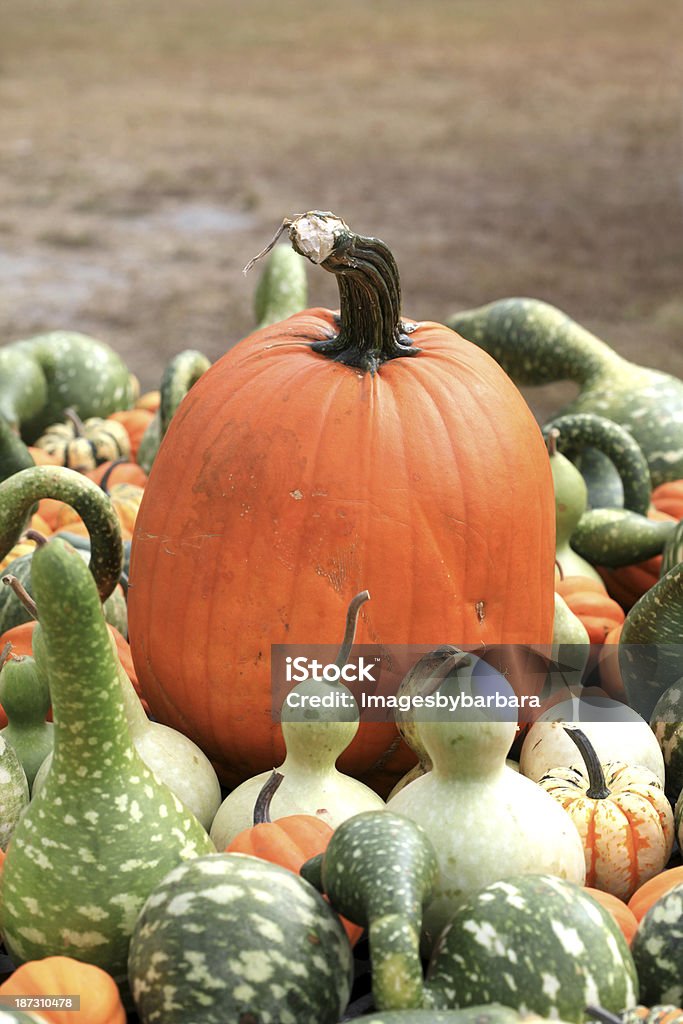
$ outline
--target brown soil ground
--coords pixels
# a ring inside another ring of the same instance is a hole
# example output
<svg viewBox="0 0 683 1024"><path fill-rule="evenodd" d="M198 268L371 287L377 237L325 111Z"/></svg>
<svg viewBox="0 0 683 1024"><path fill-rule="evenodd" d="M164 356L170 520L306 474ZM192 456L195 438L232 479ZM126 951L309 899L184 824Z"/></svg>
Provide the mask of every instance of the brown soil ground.
<svg viewBox="0 0 683 1024"><path fill-rule="evenodd" d="M165 360L183 348L196 347L213 359L250 330L256 272L245 280L240 268L269 238L282 217L313 208L334 210L358 231L383 237L393 248L403 273L405 314L415 319L442 319L453 311L514 293L541 297L563 308L631 358L683 376L683 61L681 0L555 0L347 0L343 3L212 0L49 0L5 0L0 29L0 191L0 338L3 342L61 326L96 334L123 354L146 388L156 387ZM310 304L337 304L333 280L310 267ZM558 390L533 397L539 410L556 402Z"/></svg>

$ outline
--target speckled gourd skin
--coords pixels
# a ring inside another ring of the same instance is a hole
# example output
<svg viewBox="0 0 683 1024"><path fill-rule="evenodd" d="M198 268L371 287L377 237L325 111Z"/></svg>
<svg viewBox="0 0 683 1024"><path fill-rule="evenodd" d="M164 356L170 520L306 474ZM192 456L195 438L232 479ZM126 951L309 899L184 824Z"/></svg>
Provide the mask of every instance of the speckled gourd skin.
<svg viewBox="0 0 683 1024"><path fill-rule="evenodd" d="M623 934L611 915L581 888L565 880L540 874L512 875L482 889L457 910L433 954L428 971L426 990L434 1008L466 1007L493 1002L536 1013L545 1018L555 1017L582 1024L587 1005L598 1005L616 1014L638 1003L638 981L633 960Z"/></svg>
<svg viewBox="0 0 683 1024"><path fill-rule="evenodd" d="M0 415L0 482L23 469L30 468L35 464L32 456L27 447L16 432L4 418Z"/></svg>
<svg viewBox="0 0 683 1024"><path fill-rule="evenodd" d="M55 727L54 760L44 785L22 817L8 849L1 880L0 929L15 964L59 953L96 964L109 972L125 991L128 944L137 913L154 886L180 861L215 850L205 830L146 766L134 748L127 726L115 657L93 579L78 553L57 537L35 552L32 573L40 624L35 628L45 646Z"/></svg>
<svg viewBox="0 0 683 1024"><path fill-rule="evenodd" d="M432 771L401 789L387 805L390 811L407 816L422 827L433 843L440 868L435 893L425 909L423 929L432 944L457 908L472 892L508 874L540 871L583 884L585 877L584 852L577 830L566 812L534 783L506 766L506 756L517 730L516 716L506 721L480 710L468 717L462 709L455 718L443 714L440 720L418 720L418 735L433 763ZM440 694L458 693L458 685L445 683L439 689Z"/></svg>
<svg viewBox="0 0 683 1024"><path fill-rule="evenodd" d="M105 343L77 332L55 331L0 347L0 413L12 426L19 427L24 441L31 444L48 425L60 420L66 407L74 407L81 417L106 416L115 411L130 408L140 391L137 382L119 356Z"/></svg>
<svg viewBox="0 0 683 1024"><path fill-rule="evenodd" d="M661 553L675 526L674 520L652 520L641 514L625 509L599 508L585 512L571 535L571 545L575 552L592 565L601 565L610 568L618 568L644 561Z"/></svg>
<svg viewBox="0 0 683 1024"><path fill-rule="evenodd" d="M53 723L45 720L50 707L50 700L47 678L39 670L33 657L23 656L9 659L0 670L0 702L8 718L8 725L0 731L0 735L13 746L22 763L30 791L40 766L53 749L54 729Z"/></svg>
<svg viewBox="0 0 683 1024"><path fill-rule="evenodd" d="M345 1008L351 990L353 961L348 939L335 913L312 886L286 869L247 855L233 853L197 858L170 872L150 895L136 923L130 947L129 970L130 986L142 1024L251 1024L336 1024Z"/></svg>
<svg viewBox="0 0 683 1024"><path fill-rule="evenodd" d="M29 789L27 779L17 751L0 735L0 849L6 850L12 836L25 809L29 802Z"/></svg>
<svg viewBox="0 0 683 1024"><path fill-rule="evenodd" d="M145 472L149 474L157 452L171 420L182 400L193 385L211 365L210 359L197 350L183 350L171 359L164 369L160 385L160 405L146 429L141 440L136 457L137 462Z"/></svg>
<svg viewBox="0 0 683 1024"><path fill-rule="evenodd" d="M0 558L4 557L19 539L36 502L43 498L53 498L71 505L83 519L91 537L90 566L101 600L105 601L117 586L123 565L123 551L120 523L112 504L99 486L83 475L67 468L55 466L35 466L15 474L0 484Z"/></svg>
<svg viewBox="0 0 683 1024"><path fill-rule="evenodd" d="M653 485L683 477L683 382L669 375L625 360L607 345L556 307L536 299L515 297L499 300L478 308L458 313L447 320L447 325L491 354L518 385L537 385L563 380L575 381L580 387L580 394L562 409L562 413L593 412L620 423L635 437L649 464Z"/></svg>
<svg viewBox="0 0 683 1024"><path fill-rule="evenodd" d="M623 507L645 515L649 507L652 486L649 467L642 450L631 434L617 423L602 416L591 413L574 413L553 418L542 427L545 436L552 429L558 430L557 449L572 461L589 447L599 451L608 457L618 473L621 481Z"/></svg>
<svg viewBox="0 0 683 1024"><path fill-rule="evenodd" d="M650 725L662 751L666 774L665 783L665 791L671 802L675 802L683 789L683 665L681 665L681 678L661 694L650 717Z"/></svg>
<svg viewBox="0 0 683 1024"><path fill-rule="evenodd" d="M380 1010L416 1008L424 1005L423 974L419 951L423 908L434 892L438 869L435 851L424 830L405 817L387 811L358 814L336 829L322 857L320 877L323 890L339 914L368 929L374 1004Z"/></svg>
<svg viewBox="0 0 683 1024"><path fill-rule="evenodd" d="M669 571L683 561L683 520L679 520L675 525L671 533L666 540L662 553L662 559L660 573L660 578L664 577Z"/></svg>
<svg viewBox="0 0 683 1024"><path fill-rule="evenodd" d="M683 1002L683 884L679 884L661 897L650 909L642 920L632 943L632 955L637 968L641 987L640 999L646 1005L667 1003L680 1007Z"/></svg>
<svg viewBox="0 0 683 1024"><path fill-rule="evenodd" d="M649 721L659 697L680 678L683 652L683 562L672 569L642 596L628 613L622 628L619 645L619 667L630 706Z"/></svg>
<svg viewBox="0 0 683 1024"><path fill-rule="evenodd" d="M353 1019L355 1024L516 1024L540 1022L540 1018L525 1014L520 1014L508 1007L497 1004L480 1005L458 1010L435 1011L431 1010L419 1010L376 1012ZM559 1021L555 1024L564 1024Z"/></svg>
<svg viewBox="0 0 683 1024"><path fill-rule="evenodd" d="M307 283L305 259L288 244L278 244L273 248L261 273L254 295L254 310L256 322L259 329L280 321L307 308Z"/></svg>

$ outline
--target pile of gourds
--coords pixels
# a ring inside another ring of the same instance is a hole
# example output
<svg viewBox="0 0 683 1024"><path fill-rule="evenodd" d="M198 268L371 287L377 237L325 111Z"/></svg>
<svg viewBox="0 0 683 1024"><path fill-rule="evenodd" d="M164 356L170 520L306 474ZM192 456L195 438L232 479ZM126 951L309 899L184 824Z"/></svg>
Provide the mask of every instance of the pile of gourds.
<svg viewBox="0 0 683 1024"><path fill-rule="evenodd" d="M683 618L683 383L626 362L554 308L531 300L509 300L456 316L449 326L404 319L397 265L384 242L357 235L331 213L313 212L283 223L293 247L276 246L256 290L258 329L213 364L193 349L170 361L157 392L144 394L117 355L96 340L62 331L0 348L0 701L7 721L0 737L0 932L17 969L0 987L0 996L32 998L7 1013L7 1020L122 1024L133 1010L143 1023L337 1024L347 1009L354 980L353 946L367 934L375 1024L508 1024L526 1019L683 1022L683 868L670 866L674 843L683 841L683 686L676 656ZM358 642L384 652L411 645L422 652L409 667L385 659L381 686L416 701L482 693L536 694L550 664L563 666L563 685L542 690L542 711L534 723L508 716L397 714L396 721L364 722L355 690L337 679L304 678L289 692L297 699L273 706L271 653L275 645L334 644L340 672ZM576 402L540 429L517 386L570 376L582 387ZM336 275L341 310L306 309L302 256ZM81 1011L59 1003L79 992ZM529 652L546 667L534 676Z"/></svg>

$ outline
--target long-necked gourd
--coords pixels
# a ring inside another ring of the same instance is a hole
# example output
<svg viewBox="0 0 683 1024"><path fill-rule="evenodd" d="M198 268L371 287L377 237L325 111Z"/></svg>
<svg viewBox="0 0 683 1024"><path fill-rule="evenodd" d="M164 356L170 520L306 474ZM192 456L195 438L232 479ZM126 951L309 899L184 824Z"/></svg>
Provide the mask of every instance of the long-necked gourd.
<svg viewBox="0 0 683 1024"><path fill-rule="evenodd" d="M292 814L308 813L320 817L334 828L345 819L360 812L385 807L384 801L372 790L357 780L338 771L335 763L355 737L359 724L359 708L351 691L341 683L308 678L296 684L286 697L280 713L287 755L277 770L284 778L272 801L270 817L274 820ZM235 837L252 823L253 809L259 792L272 773L264 772L244 782L225 798L214 820L210 834L218 849L224 849ZM335 662L339 670L347 663L353 644L359 609L370 595L365 591L355 596L349 604L345 635ZM330 703L329 708L322 704L324 697Z"/></svg>
<svg viewBox="0 0 683 1024"><path fill-rule="evenodd" d="M7 716L8 724L0 733L13 747L20 758L30 791L39 768L52 749L54 725L45 719L51 706L47 678L38 669L32 656L9 657L4 662L0 651L0 702Z"/></svg>
<svg viewBox="0 0 683 1024"><path fill-rule="evenodd" d="M220 784L210 761L193 741L178 731L149 719L123 666L118 661L118 674L129 732L138 753L144 762L198 820L208 832L221 802ZM52 758L48 755L39 767L33 786L34 794L43 786L51 767ZM38 661L46 656L40 634L36 643L36 657ZM116 652L116 643L111 636L112 651Z"/></svg>
<svg viewBox="0 0 683 1024"><path fill-rule="evenodd" d="M164 369L160 385L160 404L144 433L137 452L136 460L146 473L150 471L158 450L172 418L186 394L201 376L211 365L210 360L198 350L183 350L172 358Z"/></svg>
<svg viewBox="0 0 683 1024"><path fill-rule="evenodd" d="M561 412L594 412L613 420L628 429L640 446L649 464L653 486L683 477L683 382L668 374L630 362L556 307L536 299L514 297L499 300L478 308L461 312L448 319L448 326L492 355L518 385L539 385L562 380L574 381L579 387L579 394Z"/></svg>
<svg viewBox="0 0 683 1024"><path fill-rule="evenodd" d="M559 430L553 429L549 434L546 440L553 479L555 497L556 561L564 575L581 575L600 580L599 575L592 565L574 551L571 546L571 537L587 508L587 487L580 472L567 457L560 452L557 446Z"/></svg>
<svg viewBox="0 0 683 1024"><path fill-rule="evenodd" d="M105 416L112 412L130 407L139 393L139 385L122 360L109 346L98 340L76 332L54 331L6 345L0 351L0 414L13 428L18 428L27 444L33 442L47 425L60 419L65 408L74 407L82 417Z"/></svg>
<svg viewBox="0 0 683 1024"><path fill-rule="evenodd" d="M263 269L254 293L254 312L258 328L262 328L282 320L305 309L307 304L307 288L306 265L304 258L285 243L274 246Z"/></svg>
<svg viewBox="0 0 683 1024"><path fill-rule="evenodd" d="M378 1010L417 1008L424 1004L423 973L419 952L423 910L434 894L438 871L437 859L433 846L424 830L406 817L386 811L361 813L346 820L335 831L324 853L304 864L300 873L327 895L335 909L350 920L368 929L374 1003Z"/></svg>
<svg viewBox="0 0 683 1024"><path fill-rule="evenodd" d="M7 852L2 875L0 926L6 945L16 963L58 953L73 956L106 969L125 990L128 945L134 922L145 899L166 873L182 861L215 850L203 826L151 772L136 751L127 725L118 669L95 582L79 554L58 537L37 550L32 566L33 584L48 675L55 727L54 760L44 785L22 817Z"/></svg>
<svg viewBox="0 0 683 1024"><path fill-rule="evenodd" d="M483 674L480 659L470 653L469 661L458 664L435 692L446 698L480 697L479 706L451 708L439 713L433 709L415 709L415 727L420 741L432 760L432 771L405 787L388 802L389 810L408 816L423 827L435 847L439 864L439 875L435 895L426 909L424 927L430 942L434 941L458 905L479 888L508 874L539 871L583 884L586 864L578 832L566 812L534 783L506 766L506 756L517 731L517 711L510 713L512 690L506 680L486 665ZM501 710L495 710L496 694L508 705ZM486 706L486 697L493 697L493 705Z"/></svg>

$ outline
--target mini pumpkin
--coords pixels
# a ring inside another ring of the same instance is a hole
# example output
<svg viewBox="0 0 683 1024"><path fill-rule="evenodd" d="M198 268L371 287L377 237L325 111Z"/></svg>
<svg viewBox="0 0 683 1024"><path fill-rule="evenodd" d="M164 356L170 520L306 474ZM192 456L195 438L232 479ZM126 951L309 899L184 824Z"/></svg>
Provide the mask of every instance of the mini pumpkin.
<svg viewBox="0 0 683 1024"><path fill-rule="evenodd" d="M82 472L94 469L99 463L130 455L130 441L128 433L124 426L114 420L92 417L83 422L73 409L65 410L66 422L51 425L36 442L36 447L43 449L63 466Z"/></svg>
<svg viewBox="0 0 683 1024"><path fill-rule="evenodd" d="M22 964L0 986L0 996L64 997L76 995L80 996L80 1008L67 1007L61 1008L51 1005L40 1008L40 1019L49 1024L126 1024L126 1013L120 997L119 990L112 977L99 967L65 956L51 956L38 960L30 960Z"/></svg>
<svg viewBox="0 0 683 1024"><path fill-rule="evenodd" d="M102 463L93 470L87 471L85 475L105 489L119 483L127 483L142 487L147 484L147 473L136 463L125 457Z"/></svg>
<svg viewBox="0 0 683 1024"><path fill-rule="evenodd" d="M555 591L561 595L570 609L582 622L588 633L591 644L602 644L610 630L623 623L625 616L623 610L617 602L610 598L604 585L600 581L577 575L566 576L555 584Z"/></svg>
<svg viewBox="0 0 683 1024"><path fill-rule="evenodd" d="M610 893L600 889L591 887L585 887L587 892L603 906L613 917L619 926L630 946L630 944L638 928L638 920L627 903Z"/></svg>
<svg viewBox="0 0 683 1024"><path fill-rule="evenodd" d="M654 488L651 495L651 503L658 511L666 513L676 519L683 519L683 478L678 480L668 481L661 484Z"/></svg>
<svg viewBox="0 0 683 1024"><path fill-rule="evenodd" d="M652 772L640 765L631 766L620 762L611 762L603 768L593 747L584 733L577 728L565 728L566 732L577 746L585 765L584 771L574 768L553 768L540 779L540 785L559 801L572 818L582 839L586 860L586 885L603 890L627 901L640 885L663 870L671 853L674 836L673 813L660 781Z"/></svg>
<svg viewBox="0 0 683 1024"><path fill-rule="evenodd" d="M664 870L640 886L630 898L628 905L639 922L654 904L671 889L678 885L683 883L683 865Z"/></svg>
<svg viewBox="0 0 683 1024"><path fill-rule="evenodd" d="M130 455L131 459L135 458L143 435L154 415L152 410L140 408L136 408L112 413L106 419L106 423L113 421L123 425L128 435L130 443Z"/></svg>

